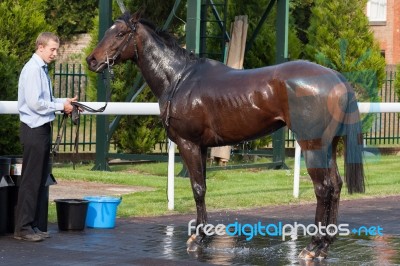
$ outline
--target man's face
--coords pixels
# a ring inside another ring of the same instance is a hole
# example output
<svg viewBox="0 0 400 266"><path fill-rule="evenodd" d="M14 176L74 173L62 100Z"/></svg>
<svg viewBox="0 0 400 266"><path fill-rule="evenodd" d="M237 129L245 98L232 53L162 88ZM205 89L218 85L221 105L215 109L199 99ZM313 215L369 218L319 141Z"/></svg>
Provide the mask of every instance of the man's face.
<svg viewBox="0 0 400 266"><path fill-rule="evenodd" d="M52 40L50 40L47 45L43 46L44 45L39 45L38 49L38 53L39 55L43 60L45 62L48 64L55 60L59 47L59 43L56 42Z"/></svg>

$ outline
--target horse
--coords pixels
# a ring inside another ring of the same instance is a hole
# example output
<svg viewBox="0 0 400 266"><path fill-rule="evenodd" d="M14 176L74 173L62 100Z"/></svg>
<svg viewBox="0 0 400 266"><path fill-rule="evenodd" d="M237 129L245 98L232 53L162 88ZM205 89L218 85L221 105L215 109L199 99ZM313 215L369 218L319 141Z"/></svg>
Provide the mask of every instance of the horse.
<svg viewBox="0 0 400 266"><path fill-rule="evenodd" d="M241 70L231 68L218 61L198 57L180 46L174 37L166 31L158 30L151 21L143 18L140 11L131 14L126 10L105 33L102 39L86 59L89 69L98 73L113 65L130 60L137 65L149 87L158 99L161 121L169 138L178 145L180 155L189 173L197 214L196 225L207 225L207 215L205 199L206 191L206 163L208 147L231 145L265 136L285 126L292 130L302 150L307 170L312 180L317 202L315 217L315 224L324 227L337 224L338 208L343 181L339 173L336 158L338 143L343 138L345 150L345 179L349 193L361 193L365 191L362 155L362 137L360 117L354 90L341 74L333 70L311 62L299 60L260 68ZM312 236L310 243L298 254L301 259L323 259L327 257L328 249L336 237L329 229ZM202 245L205 235L203 230L190 236L187 243L188 251L195 250Z"/></svg>

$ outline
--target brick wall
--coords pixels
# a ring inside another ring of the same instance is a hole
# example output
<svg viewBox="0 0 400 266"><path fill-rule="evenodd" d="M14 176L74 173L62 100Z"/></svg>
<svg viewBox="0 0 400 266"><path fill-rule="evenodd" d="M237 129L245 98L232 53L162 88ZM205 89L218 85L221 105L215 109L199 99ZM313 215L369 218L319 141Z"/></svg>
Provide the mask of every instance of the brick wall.
<svg viewBox="0 0 400 266"><path fill-rule="evenodd" d="M394 1L394 9L393 7L394 13L394 18L393 37L393 64L400 64L400 1L398 0L392 0L390 1Z"/></svg>
<svg viewBox="0 0 400 266"><path fill-rule="evenodd" d="M83 61L84 56L85 58L84 50L89 44L91 40L91 38L89 34L79 34L71 41L62 44L59 50L59 55L57 59L57 63L82 63Z"/></svg>
<svg viewBox="0 0 400 266"><path fill-rule="evenodd" d="M373 30L375 38L377 39L380 45L381 50L385 51L386 65L400 64L400 0L387 0L387 22L383 25L371 25L371 29Z"/></svg>

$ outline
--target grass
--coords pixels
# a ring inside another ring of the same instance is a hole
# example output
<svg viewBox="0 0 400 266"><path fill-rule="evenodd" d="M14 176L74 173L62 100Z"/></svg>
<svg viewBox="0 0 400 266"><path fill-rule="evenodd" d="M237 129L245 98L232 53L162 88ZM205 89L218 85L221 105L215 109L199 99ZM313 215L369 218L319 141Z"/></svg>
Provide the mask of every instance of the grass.
<svg viewBox="0 0 400 266"><path fill-rule="evenodd" d="M176 214L195 213L195 207L189 178L175 177L175 210L170 212L167 208L167 163L147 163L143 164L121 165L111 166L112 172L91 171L92 165L82 165L73 170L71 165L53 166L53 173L57 180L83 180L89 182L98 182L112 184L121 184L151 187L154 191L139 192L124 195L121 203L118 208L118 217L149 216ZM207 187L206 202L208 211L227 210L234 210L257 207L264 207L274 205L298 204L316 201L311 181L302 162L300 185L300 195L298 199L293 197L293 169L286 170L247 169L211 171L207 173ZM400 195L400 176L398 172L400 156L390 156L367 157L365 165L366 178L366 193L349 195L345 186L342 190L341 199L343 200L372 197L382 197L392 195ZM55 205L52 201L49 206L49 221L56 221ZM179 173L182 164L175 164L175 173ZM288 158L286 162L289 167L293 167L293 159ZM341 170L344 162L339 162Z"/></svg>

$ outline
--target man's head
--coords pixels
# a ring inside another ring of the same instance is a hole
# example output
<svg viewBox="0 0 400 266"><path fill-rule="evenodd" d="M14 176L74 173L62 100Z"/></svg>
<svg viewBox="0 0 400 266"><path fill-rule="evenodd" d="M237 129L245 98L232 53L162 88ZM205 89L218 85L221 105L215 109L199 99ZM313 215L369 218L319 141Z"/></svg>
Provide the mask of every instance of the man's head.
<svg viewBox="0 0 400 266"><path fill-rule="evenodd" d="M37 37L36 42L36 54L37 54L41 57L43 61L47 63L51 63L56 58L60 43L58 36L50 32L43 32Z"/></svg>

